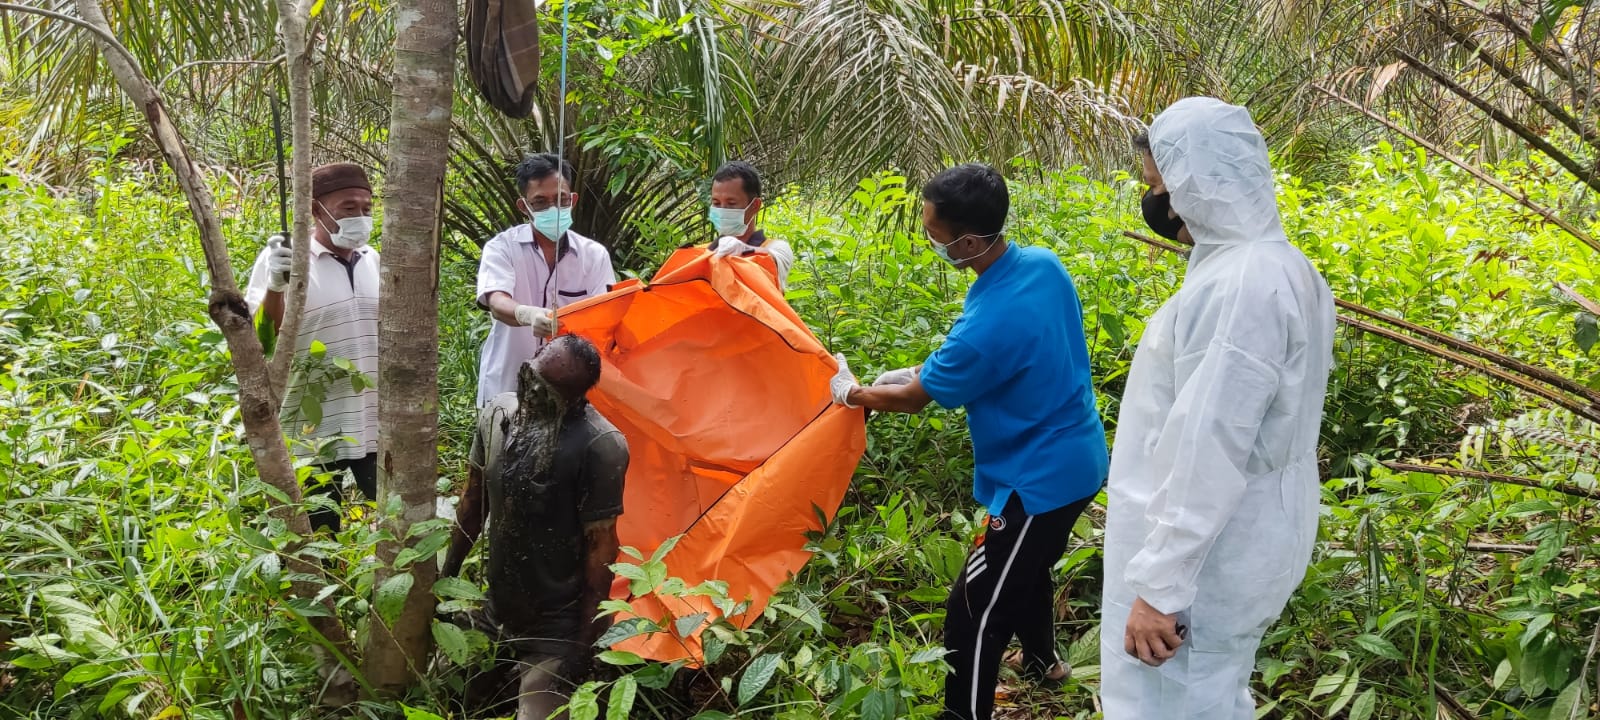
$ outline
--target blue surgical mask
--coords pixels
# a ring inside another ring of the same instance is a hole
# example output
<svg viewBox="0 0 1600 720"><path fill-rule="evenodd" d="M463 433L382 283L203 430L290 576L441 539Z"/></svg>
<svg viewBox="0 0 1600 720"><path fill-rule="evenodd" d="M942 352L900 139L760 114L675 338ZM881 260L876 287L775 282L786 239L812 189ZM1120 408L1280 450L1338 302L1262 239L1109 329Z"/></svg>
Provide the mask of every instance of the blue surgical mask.
<svg viewBox="0 0 1600 720"><path fill-rule="evenodd" d="M710 207L708 218L720 236L743 236L750 226L745 220L745 213L749 208L749 204L744 208L726 208Z"/></svg>
<svg viewBox="0 0 1600 720"><path fill-rule="evenodd" d="M572 224L572 208L549 207L548 209L531 214L532 226L538 233L552 240L558 240L569 230Z"/></svg>

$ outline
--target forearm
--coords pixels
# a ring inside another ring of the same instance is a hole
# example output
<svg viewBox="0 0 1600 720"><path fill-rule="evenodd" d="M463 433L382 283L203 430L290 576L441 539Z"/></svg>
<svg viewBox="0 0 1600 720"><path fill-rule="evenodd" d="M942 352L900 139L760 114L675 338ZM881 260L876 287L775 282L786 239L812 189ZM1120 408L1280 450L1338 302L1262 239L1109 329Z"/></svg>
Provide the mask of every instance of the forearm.
<svg viewBox="0 0 1600 720"><path fill-rule="evenodd" d="M504 324L515 327L519 327L523 324L518 321L515 315L516 308L520 305L507 293L498 291L490 293L487 299L490 312L494 319Z"/></svg>
<svg viewBox="0 0 1600 720"><path fill-rule="evenodd" d="M271 334L275 337L282 326L285 307L285 297L283 292L268 290L262 300L261 309L265 318L270 321Z"/></svg>
<svg viewBox="0 0 1600 720"><path fill-rule="evenodd" d="M601 523L592 523L585 531L588 548L586 555L584 585L580 598L581 606L589 618L582 631L581 641L586 645L593 645L612 623L612 616L600 613L599 607L610 595L610 589L614 576L609 565L617 559L618 547L614 520Z"/></svg>
<svg viewBox="0 0 1600 720"><path fill-rule="evenodd" d="M912 414L922 411L932 400L918 381L908 384L859 387L853 388L848 395L849 404L880 412L894 412Z"/></svg>
<svg viewBox="0 0 1600 720"><path fill-rule="evenodd" d="M458 575L466 557L481 534L485 519L485 505L483 501L481 472L476 468L470 468L467 483L463 490L456 511L456 522L452 530L451 541L441 573L446 577Z"/></svg>

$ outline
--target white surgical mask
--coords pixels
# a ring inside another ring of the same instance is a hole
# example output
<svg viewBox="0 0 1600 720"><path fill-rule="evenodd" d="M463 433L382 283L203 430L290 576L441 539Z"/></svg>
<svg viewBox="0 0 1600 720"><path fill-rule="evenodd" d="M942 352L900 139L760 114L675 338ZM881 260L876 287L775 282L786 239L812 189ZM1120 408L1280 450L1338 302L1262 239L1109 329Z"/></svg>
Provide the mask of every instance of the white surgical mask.
<svg viewBox="0 0 1600 720"><path fill-rule="evenodd" d="M962 263L968 262L987 254L999 242L993 241L983 250L969 257L957 259L951 257L949 253L949 246L968 237L975 237L980 239L989 238L996 238L1002 233L996 233L985 235L966 234L959 237L947 244L940 244L925 231L935 254L952 266L958 266Z"/></svg>
<svg viewBox="0 0 1600 720"><path fill-rule="evenodd" d="M740 237L747 232L749 225L745 220L745 214L751 205L741 208L726 208L710 207L708 217L719 235Z"/></svg>
<svg viewBox="0 0 1600 720"><path fill-rule="evenodd" d="M370 241L373 229L372 217L366 215L359 215L337 220L337 230L330 232L330 239L334 246L343 250L355 250L366 246ZM323 211L329 214L327 208L323 206Z"/></svg>

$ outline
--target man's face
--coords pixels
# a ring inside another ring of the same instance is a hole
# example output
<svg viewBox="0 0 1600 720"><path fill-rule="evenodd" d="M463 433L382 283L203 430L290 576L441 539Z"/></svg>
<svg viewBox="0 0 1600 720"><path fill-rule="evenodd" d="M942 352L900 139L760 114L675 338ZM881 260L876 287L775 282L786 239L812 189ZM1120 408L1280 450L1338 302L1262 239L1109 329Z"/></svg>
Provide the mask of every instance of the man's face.
<svg viewBox="0 0 1600 720"><path fill-rule="evenodd" d="M751 197L746 191L742 178L732 178L727 180L713 181L711 189L711 203L713 208L732 209L745 209L744 219L747 224L753 224L755 218L761 207L761 199Z"/></svg>
<svg viewBox="0 0 1600 720"><path fill-rule="evenodd" d="M331 247L331 234L338 230L338 220L358 216L368 216L372 214L373 197L371 191L361 188L347 188L322 195L316 198L313 204L314 229L317 239L325 245Z"/></svg>
<svg viewBox="0 0 1600 720"><path fill-rule="evenodd" d="M1151 152L1141 150L1140 154L1142 161L1142 179L1145 184L1150 187L1153 194L1161 194L1166 192L1163 179L1157 167Z"/></svg>
<svg viewBox="0 0 1600 720"><path fill-rule="evenodd" d="M534 370L562 396L564 401L569 404L581 398L583 393L574 389L580 384L578 378L580 370L579 364L564 347L564 342L551 342L544 345L531 361Z"/></svg>
<svg viewBox="0 0 1600 720"><path fill-rule="evenodd" d="M948 255L953 258L968 258L955 264L960 267L985 249L983 245L985 238L980 238L970 233L966 233L938 216L935 207L932 203L924 201L922 207L922 223L926 237L933 244L946 246Z"/></svg>
<svg viewBox="0 0 1600 720"><path fill-rule="evenodd" d="M570 187L561 173L555 172L542 178L531 180L527 185L518 207L526 214L535 214L556 207L569 209L576 205L578 195L569 191Z"/></svg>

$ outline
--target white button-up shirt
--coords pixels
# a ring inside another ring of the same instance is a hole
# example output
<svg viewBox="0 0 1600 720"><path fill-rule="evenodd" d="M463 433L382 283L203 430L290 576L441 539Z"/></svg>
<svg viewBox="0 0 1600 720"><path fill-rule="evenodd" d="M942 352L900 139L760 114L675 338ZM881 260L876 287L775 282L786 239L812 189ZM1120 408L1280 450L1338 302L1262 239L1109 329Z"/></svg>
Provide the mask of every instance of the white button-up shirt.
<svg viewBox="0 0 1600 720"><path fill-rule="evenodd" d="M377 452L378 438L377 392L374 386L355 393L348 374L335 369L333 358L344 358L374 383L377 378L379 284L379 252L369 247L353 251L349 265L315 239L311 239L306 300L294 350L296 356L279 417L286 437L303 441L290 444L297 457L312 454L321 441L331 440L331 456L335 459L353 459ZM269 273L265 248L252 268L245 299L253 315L266 297ZM312 424L300 409L307 390L322 387L321 420ZM313 341L320 341L326 348L323 362L309 361L306 357Z"/></svg>
<svg viewBox="0 0 1600 720"><path fill-rule="evenodd" d="M500 233L483 246L477 283L477 302L486 308L489 293L506 292L519 304L555 309L604 293L616 280L608 250L595 241L568 230L560 246L553 283L551 270L529 224L522 224ZM499 393L516 391L518 368L541 348L544 342L529 327L511 326L494 320L481 354L477 406L482 407Z"/></svg>

